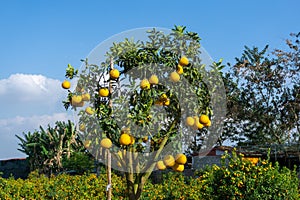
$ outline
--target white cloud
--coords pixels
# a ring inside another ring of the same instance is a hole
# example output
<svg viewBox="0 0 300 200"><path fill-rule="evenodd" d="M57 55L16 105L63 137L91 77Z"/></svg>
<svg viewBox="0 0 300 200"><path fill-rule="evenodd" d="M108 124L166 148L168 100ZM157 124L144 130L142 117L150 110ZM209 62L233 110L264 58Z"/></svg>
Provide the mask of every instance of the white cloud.
<svg viewBox="0 0 300 200"><path fill-rule="evenodd" d="M0 97L1 101L0 106L0 118L8 118L13 117L17 115L24 116L38 115L45 114L50 114L59 110L61 113L63 110L63 106L61 102L66 96L67 94L65 90L61 88L61 81L59 80L49 78L42 75L18 74L12 74L9 78L0 80Z"/></svg>
<svg viewBox="0 0 300 200"><path fill-rule="evenodd" d="M17 74L13 74L7 79L0 80L0 95L6 95L16 94L19 96L18 100L22 102L30 101L35 100L39 100L41 97L41 95L49 95L52 90L53 92L53 89L57 89L57 87L60 83L60 81L48 78L44 76L40 75Z"/></svg>
<svg viewBox="0 0 300 200"><path fill-rule="evenodd" d="M49 123L52 127L56 121L66 121L73 118L66 113L55 113L51 115L40 115L42 116L35 115L28 117L17 116L12 118L4 119L0 119L0 145L1 149L0 154L0 159L16 158L21 157L26 157L26 155L16 149L20 148L18 147L19 140L15 135L23 136L23 132L25 133L32 132L39 129L40 125L45 129Z"/></svg>

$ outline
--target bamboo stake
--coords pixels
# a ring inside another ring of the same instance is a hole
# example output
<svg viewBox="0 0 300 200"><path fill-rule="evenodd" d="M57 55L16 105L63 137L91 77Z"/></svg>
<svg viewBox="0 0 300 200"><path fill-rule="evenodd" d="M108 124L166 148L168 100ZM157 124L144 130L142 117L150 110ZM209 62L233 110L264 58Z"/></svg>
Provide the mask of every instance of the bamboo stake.
<svg viewBox="0 0 300 200"><path fill-rule="evenodd" d="M111 178L111 154L109 149L106 149L107 155L107 178L108 182L107 189L107 200L111 200L112 195Z"/></svg>
<svg viewBox="0 0 300 200"><path fill-rule="evenodd" d="M107 200L111 200L112 195L111 180L111 154L109 150L110 149L105 150L107 151L107 179L108 183L107 188ZM112 80L110 80L109 83L109 89L111 95L113 91L112 83ZM110 60L110 66L111 70L114 68L113 61L112 57ZM112 107L112 100L110 97L109 102L109 106Z"/></svg>

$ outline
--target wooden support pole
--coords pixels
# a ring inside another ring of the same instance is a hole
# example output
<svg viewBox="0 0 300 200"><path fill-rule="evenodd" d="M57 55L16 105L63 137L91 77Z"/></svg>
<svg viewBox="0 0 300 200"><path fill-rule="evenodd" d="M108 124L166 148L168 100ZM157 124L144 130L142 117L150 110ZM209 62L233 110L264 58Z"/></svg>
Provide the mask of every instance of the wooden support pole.
<svg viewBox="0 0 300 200"><path fill-rule="evenodd" d="M107 200L111 200L112 195L111 178L111 154L109 150L110 149L106 149L107 155L106 160L107 158L107 183L108 181L107 190ZM110 80L109 83L109 89L111 95L113 91L112 83L112 80ZM113 60L111 57L110 62L110 69L111 71L114 67ZM112 100L110 97L109 102L109 106L112 107Z"/></svg>
<svg viewBox="0 0 300 200"><path fill-rule="evenodd" d="M112 190L111 183L112 185L111 178L111 154L109 149L106 149L107 161L107 183L108 181L107 188L107 200L111 200L112 196Z"/></svg>

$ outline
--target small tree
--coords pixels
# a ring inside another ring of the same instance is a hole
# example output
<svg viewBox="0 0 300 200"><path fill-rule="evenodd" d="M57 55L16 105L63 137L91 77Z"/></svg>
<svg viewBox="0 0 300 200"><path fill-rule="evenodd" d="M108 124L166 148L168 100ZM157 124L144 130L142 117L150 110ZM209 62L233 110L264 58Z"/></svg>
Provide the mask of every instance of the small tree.
<svg viewBox="0 0 300 200"><path fill-rule="evenodd" d="M148 41L137 41L126 39L122 42L114 43L106 53L105 58L100 61L100 66L95 63L90 64L90 60L84 60L84 67L79 75L70 65L67 69L66 78L79 77L75 91L69 91L68 99L64 103L66 108L72 107L79 116L78 125L83 127L81 135L87 147L98 160L105 162L107 153L111 153L113 157L112 164L113 168L123 171L126 175L128 198L133 199L139 199L144 185L155 168L164 169L169 166L176 171L182 171L186 161L180 153L184 151L196 137L203 137L201 143L196 143L205 150L214 144L218 136L202 130L209 128L214 134L218 129L225 110L221 103L224 98L222 91L219 75L219 65L204 66L201 59L199 34L185 31L185 27L176 26L169 35L155 29L148 31ZM100 58L99 52L93 51L92 56ZM210 69L210 73L206 72L206 67ZM214 106L215 114L211 111Z"/></svg>
<svg viewBox="0 0 300 200"><path fill-rule="evenodd" d="M70 158L65 158L63 161L63 167L64 171L72 171L74 170L76 174L81 174L88 173L95 170L95 161L91 154L87 153L89 152L81 151L76 151L71 154Z"/></svg>

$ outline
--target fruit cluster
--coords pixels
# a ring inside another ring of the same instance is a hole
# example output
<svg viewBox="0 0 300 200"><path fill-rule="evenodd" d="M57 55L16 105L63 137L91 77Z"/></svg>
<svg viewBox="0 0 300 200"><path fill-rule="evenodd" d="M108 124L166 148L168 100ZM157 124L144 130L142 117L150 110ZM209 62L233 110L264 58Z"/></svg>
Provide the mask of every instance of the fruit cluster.
<svg viewBox="0 0 300 200"><path fill-rule="evenodd" d="M186 66L190 65L189 64L189 61L187 57L183 56L184 57L181 57L177 66L177 67L176 71L172 72L170 75L170 80L173 82L178 82L180 79L180 75L184 73L183 67Z"/></svg>
<svg viewBox="0 0 300 200"><path fill-rule="evenodd" d="M84 93L84 88L78 87L76 87L76 92L79 92L83 94L79 95L72 95L70 100L70 104L74 107L83 107L85 101L89 101L91 97L89 93ZM189 61L187 57L184 56L180 58L176 71L172 72L170 75L170 80L173 82L178 82L180 79L180 75L183 74L183 66L187 66L189 63ZM155 75L150 75L152 76L148 79L143 79L140 83L140 87L142 90L146 90L150 89L151 85L157 85L159 84L159 80L157 76ZM163 96L155 102L156 105L167 106L170 104L170 99L165 96ZM110 91L107 87L103 87L99 89L98 93L99 97L107 97L110 95ZM120 76L120 72L116 69L111 69L109 73L111 81L112 80L117 80ZM62 88L66 89L70 89L71 85L72 84L68 81L66 80L62 82ZM95 112L94 111L91 107L87 107L85 111L87 114L91 115Z"/></svg>
<svg viewBox="0 0 300 200"><path fill-rule="evenodd" d="M183 74L183 66L187 66L189 63L189 61L187 57L184 56L180 58L179 63L176 70L177 71L171 72L169 77L172 82L178 82L180 79L180 75ZM158 79L157 75L150 75L152 76L148 79L143 79L140 83L140 87L142 90L146 90L150 89L151 85L157 85L159 83L159 79Z"/></svg>
<svg viewBox="0 0 300 200"><path fill-rule="evenodd" d="M175 156L175 158L171 155L166 155L163 160L161 160L157 161L156 165L157 169L161 170L165 170L167 167L171 167L174 171L179 172L185 171L184 170L184 165L186 164L187 160L186 156L184 154L180 153Z"/></svg>
<svg viewBox="0 0 300 200"><path fill-rule="evenodd" d="M89 101L91 97L89 93L84 93L84 88L77 86L76 89L76 93L81 93L81 95L72 95L70 99L70 104L74 107L83 107L85 101ZM110 73L110 79L115 80L119 78L120 74L120 72L116 69L111 69L109 75ZM110 93L108 88L107 88L103 87L105 88L100 88L98 95L101 97L108 97ZM62 88L65 89L69 89L71 88L71 84L70 81L66 80L65 79L62 83ZM88 107L87 109L86 107L86 113L92 115L94 112L92 108Z"/></svg>
<svg viewBox="0 0 300 200"><path fill-rule="evenodd" d="M117 80L119 78L120 74L119 70L115 69L111 69L109 73L111 81L112 80ZM103 87L98 91L98 95L101 97L108 97L110 94L110 92L108 88L107 87Z"/></svg>
<svg viewBox="0 0 300 200"><path fill-rule="evenodd" d="M164 106L169 106L170 104L170 100L167 96L166 94L162 94L158 100L156 102L155 100L155 105Z"/></svg>
<svg viewBox="0 0 300 200"><path fill-rule="evenodd" d="M190 117L192 116L187 117L186 120L186 125L188 125L188 126L193 128L195 130L202 129L203 127L207 127L211 126L211 121L208 116L203 114L203 115L199 116L201 117L196 116Z"/></svg>

